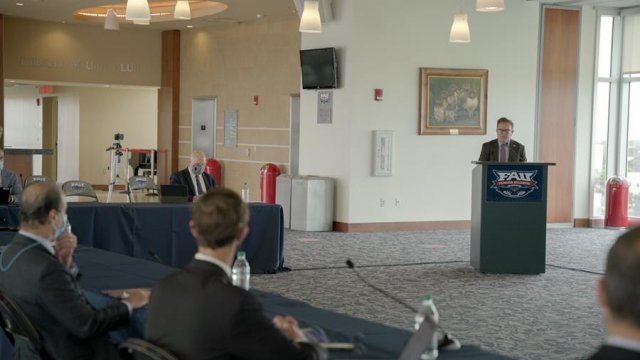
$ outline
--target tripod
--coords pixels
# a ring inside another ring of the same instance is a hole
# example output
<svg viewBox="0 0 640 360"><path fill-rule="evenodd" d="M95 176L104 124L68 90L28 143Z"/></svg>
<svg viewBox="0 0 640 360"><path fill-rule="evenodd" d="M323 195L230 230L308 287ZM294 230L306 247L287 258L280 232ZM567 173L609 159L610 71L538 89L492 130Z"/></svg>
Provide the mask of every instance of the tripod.
<svg viewBox="0 0 640 360"><path fill-rule="evenodd" d="M117 167L119 165L121 165L121 157L126 154L125 160L126 158L127 160L125 163L126 168L125 172L126 174L125 179L129 178L128 154L129 152L128 148L123 148L118 139L113 145L106 149L106 151L110 151L110 179L108 189L107 203L111 202L113 190L118 178Z"/></svg>

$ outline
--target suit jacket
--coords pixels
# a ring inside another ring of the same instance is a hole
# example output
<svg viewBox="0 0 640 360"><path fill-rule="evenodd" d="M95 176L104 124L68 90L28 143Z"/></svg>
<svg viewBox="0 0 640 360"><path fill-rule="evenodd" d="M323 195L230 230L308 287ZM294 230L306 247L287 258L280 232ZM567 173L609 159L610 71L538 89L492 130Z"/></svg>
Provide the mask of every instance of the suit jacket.
<svg viewBox="0 0 640 360"><path fill-rule="evenodd" d="M0 271L0 289L14 300L35 326L41 335L48 354L55 359L67 360L94 359L118 359L115 347L109 343L108 332L128 323L129 315L127 306L120 302L101 310L96 310L89 305L75 278L71 274L49 251L39 244L22 253L8 269L5 268L20 251L37 242L19 233L5 250L1 258L3 267ZM18 353L21 359L31 359L23 354L30 352L22 343L14 348L14 359Z"/></svg>
<svg viewBox="0 0 640 360"><path fill-rule="evenodd" d="M481 153L478 161L499 161L499 148L498 139L493 140L488 142L483 143ZM525 146L513 140L510 140L509 147L508 162L527 162L525 150Z"/></svg>
<svg viewBox="0 0 640 360"><path fill-rule="evenodd" d="M196 193L195 186L191 178L191 175L188 168L184 169L172 174L170 177L170 184L177 184L186 185L188 189L188 201L192 201ZM215 181L213 177L207 173L203 172L202 176L205 184L205 191L216 186Z"/></svg>
<svg viewBox="0 0 640 360"><path fill-rule="evenodd" d="M10 189L10 195L12 196L15 203L19 203L20 201L22 189L20 182L16 174L9 170L4 168L0 171L0 175L2 182L2 187Z"/></svg>
<svg viewBox="0 0 640 360"><path fill-rule="evenodd" d="M588 360L608 360L612 359L621 360L636 360L640 359L640 352L635 351L614 346L610 345L602 345L598 350L598 351L589 357Z"/></svg>
<svg viewBox="0 0 640 360"><path fill-rule="evenodd" d="M167 350L181 359L190 360L206 359L213 360L248 359L270 360L291 360L314 359L317 354L313 345L308 343L295 344L282 335L264 314L260 302L254 295L243 289L232 285L228 276L219 266L205 261L193 260L185 269L169 275L158 282L153 288L146 317L145 336L149 341Z"/></svg>

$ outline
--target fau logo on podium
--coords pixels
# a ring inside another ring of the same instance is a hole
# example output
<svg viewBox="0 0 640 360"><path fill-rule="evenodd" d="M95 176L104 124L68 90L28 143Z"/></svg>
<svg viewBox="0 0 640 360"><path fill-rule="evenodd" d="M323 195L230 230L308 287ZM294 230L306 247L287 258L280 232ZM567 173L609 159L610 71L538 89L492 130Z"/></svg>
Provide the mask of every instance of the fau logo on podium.
<svg viewBox="0 0 640 360"><path fill-rule="evenodd" d="M529 167L522 167L514 168L508 165L492 165L487 170L488 178L487 201L540 201L542 193L537 185L541 180L542 174L537 167L533 166Z"/></svg>

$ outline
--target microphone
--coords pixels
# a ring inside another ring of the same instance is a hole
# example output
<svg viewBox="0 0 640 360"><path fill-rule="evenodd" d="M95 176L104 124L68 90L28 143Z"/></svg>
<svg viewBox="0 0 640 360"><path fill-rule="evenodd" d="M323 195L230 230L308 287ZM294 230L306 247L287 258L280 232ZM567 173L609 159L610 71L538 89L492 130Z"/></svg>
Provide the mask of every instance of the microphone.
<svg viewBox="0 0 640 360"><path fill-rule="evenodd" d="M357 270L354 263L351 259L347 259L346 264L349 269L353 270L356 275L363 283L389 298L413 312L416 313L417 309L409 305L386 291L372 284L363 277L361 275ZM457 350L461 348L461 343L450 334L444 330L444 328L438 322L436 325L438 329L442 332L443 336L438 345L438 349L449 350Z"/></svg>
<svg viewBox="0 0 640 360"><path fill-rule="evenodd" d="M346 265L352 270L353 270L356 275L363 283L379 292L403 306L409 310L413 312L417 312L417 309L409 305L391 294L380 288L372 284L363 277L361 275L357 270L354 263L351 259L346 259Z"/></svg>

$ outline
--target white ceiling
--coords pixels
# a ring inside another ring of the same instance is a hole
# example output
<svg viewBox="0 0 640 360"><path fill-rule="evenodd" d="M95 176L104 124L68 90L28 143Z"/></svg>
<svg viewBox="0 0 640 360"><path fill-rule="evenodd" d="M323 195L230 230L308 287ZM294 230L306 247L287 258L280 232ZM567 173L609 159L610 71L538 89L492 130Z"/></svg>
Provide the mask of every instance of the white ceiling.
<svg viewBox="0 0 640 360"><path fill-rule="evenodd" d="M196 27L207 26L223 23L233 23L259 21L258 15L265 19L295 16L295 6L293 0L216 0L228 5L228 9L221 13L206 17L190 20L179 20L152 24L148 26L144 26L129 24L122 24L123 27L142 27L156 30L181 29L189 25ZM125 0L0 0L0 13L9 16L34 19L57 22L74 23L85 23L72 18L72 12L78 9L116 3L125 3ZM24 6L16 6L19 1ZM93 26L100 26L98 23Z"/></svg>

